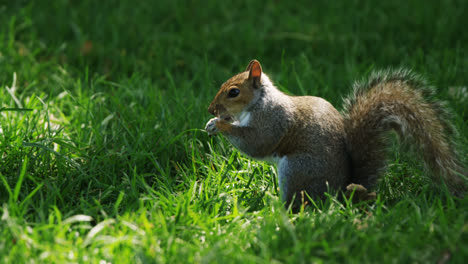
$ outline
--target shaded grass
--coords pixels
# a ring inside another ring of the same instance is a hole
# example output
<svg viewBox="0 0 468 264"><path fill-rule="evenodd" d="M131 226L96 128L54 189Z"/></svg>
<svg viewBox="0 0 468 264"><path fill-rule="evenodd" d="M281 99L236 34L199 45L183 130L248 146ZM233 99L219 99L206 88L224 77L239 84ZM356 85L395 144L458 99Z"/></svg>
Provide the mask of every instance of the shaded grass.
<svg viewBox="0 0 468 264"><path fill-rule="evenodd" d="M426 76L439 88L439 97L448 101L454 113L454 121L461 134L460 151L466 154L468 101L466 91L468 62L465 44L468 38L463 22L467 7L466 2L446 0L428 4L424 1L374 3L357 1L296 3L239 1L235 3L165 1L136 3L131 1L19 1L0 5L0 255L3 262L142 262L281 262L298 263L321 262L445 262L462 263L467 256L467 199L456 200L426 178L418 162L395 150L387 175L378 188L379 198L375 203L359 205L337 202L335 195L295 215L284 210L278 198L275 169L269 164L253 161L238 153L221 137L209 138L201 129L209 118L206 108L222 81L242 69L251 58L259 58L265 70L282 90L294 94L310 94L324 97L339 108L352 82L376 68L409 67Z"/></svg>

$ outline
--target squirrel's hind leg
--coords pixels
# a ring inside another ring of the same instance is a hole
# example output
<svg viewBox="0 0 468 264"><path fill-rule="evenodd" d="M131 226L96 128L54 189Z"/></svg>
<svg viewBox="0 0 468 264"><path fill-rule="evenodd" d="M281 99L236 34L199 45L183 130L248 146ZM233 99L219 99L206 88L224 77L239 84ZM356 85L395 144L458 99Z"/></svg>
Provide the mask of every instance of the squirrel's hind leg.
<svg viewBox="0 0 468 264"><path fill-rule="evenodd" d="M282 202L286 202L287 207L293 202L293 208L303 203L310 203L309 198L316 199L321 199L325 198L325 193L329 188L332 190L342 190L346 185L347 171L343 171L342 167L329 163L325 157L317 157L305 154L285 155L278 161L278 184L280 188Z"/></svg>

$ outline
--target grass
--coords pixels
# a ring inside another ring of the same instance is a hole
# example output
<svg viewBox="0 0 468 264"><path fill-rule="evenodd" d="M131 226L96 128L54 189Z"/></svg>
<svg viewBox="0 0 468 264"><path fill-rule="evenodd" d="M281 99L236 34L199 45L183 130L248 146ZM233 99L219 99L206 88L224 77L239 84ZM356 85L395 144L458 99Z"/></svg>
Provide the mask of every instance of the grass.
<svg viewBox="0 0 468 264"><path fill-rule="evenodd" d="M290 263L394 262L401 263L463 263L468 257L468 199L455 199L425 177L420 164L408 155L393 150L388 172L379 185L377 202L359 205L340 202L333 195L296 214L286 211L279 200L274 166L246 158L230 146L222 137L210 138L201 129L209 118L207 107L222 82L243 69L252 58L260 59L264 69L282 90L296 95L309 94L324 97L339 108L353 81L361 78L374 69L393 67L411 68L425 76L440 89L438 95L453 111L455 125L460 132L460 152L468 153L468 101L466 89L468 81L468 32L465 27L466 1L446 0L430 2L420 0L375 2L349 1L308 1L284 2L238 1L232 4L216 1L37 1L0 2L0 263L11 263Z"/></svg>

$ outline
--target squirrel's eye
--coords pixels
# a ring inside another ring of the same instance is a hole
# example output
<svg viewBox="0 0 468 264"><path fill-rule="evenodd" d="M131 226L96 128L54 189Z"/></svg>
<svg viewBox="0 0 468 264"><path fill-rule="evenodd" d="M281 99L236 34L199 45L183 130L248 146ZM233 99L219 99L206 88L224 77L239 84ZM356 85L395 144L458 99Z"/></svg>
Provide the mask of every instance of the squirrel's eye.
<svg viewBox="0 0 468 264"><path fill-rule="evenodd" d="M240 90L235 88L231 89L230 89L228 93L228 97L232 98L236 97L240 94Z"/></svg>

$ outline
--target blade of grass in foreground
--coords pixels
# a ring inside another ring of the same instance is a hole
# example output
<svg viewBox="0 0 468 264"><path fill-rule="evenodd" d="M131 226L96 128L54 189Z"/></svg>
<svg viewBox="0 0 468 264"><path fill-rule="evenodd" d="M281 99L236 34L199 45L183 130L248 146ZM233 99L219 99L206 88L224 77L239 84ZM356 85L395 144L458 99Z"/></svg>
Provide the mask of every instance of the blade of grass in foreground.
<svg viewBox="0 0 468 264"><path fill-rule="evenodd" d="M31 111L34 109L24 108L8 108L2 107L4 108L0 108L0 112L6 111L19 112L26 112Z"/></svg>

